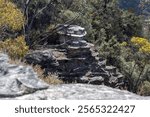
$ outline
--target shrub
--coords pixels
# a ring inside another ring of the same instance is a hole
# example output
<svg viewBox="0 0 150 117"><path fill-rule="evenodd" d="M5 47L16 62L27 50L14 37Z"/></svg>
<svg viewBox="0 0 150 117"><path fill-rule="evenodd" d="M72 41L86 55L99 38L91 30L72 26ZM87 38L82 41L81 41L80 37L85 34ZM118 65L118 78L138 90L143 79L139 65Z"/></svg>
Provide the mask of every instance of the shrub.
<svg viewBox="0 0 150 117"><path fill-rule="evenodd" d="M108 42L104 41L102 41L102 43L99 48L99 52L100 56L105 57L103 58L107 59L107 62L108 64L116 66L116 63L118 58L121 54L120 51L121 53L120 49L121 50L119 42L117 42L117 40L115 36L111 38Z"/></svg>
<svg viewBox="0 0 150 117"><path fill-rule="evenodd" d="M9 28L10 29L14 31L17 30L21 30L23 26L24 22L24 18L23 13L14 5L16 4L14 4L8 0L0 0L0 27L4 27L4 26Z"/></svg>
<svg viewBox="0 0 150 117"><path fill-rule="evenodd" d="M145 54L150 54L150 41L149 43L148 39L143 38L139 37L133 37L131 40L131 41L134 45L138 46L140 52L144 53Z"/></svg>
<svg viewBox="0 0 150 117"><path fill-rule="evenodd" d="M139 92L137 92L141 95L148 96L150 96L150 82L146 81L144 81L142 85L142 86L139 87Z"/></svg>
<svg viewBox="0 0 150 117"><path fill-rule="evenodd" d="M8 55L13 59L17 59L15 58L19 59L22 58L26 55L29 50L28 46L26 46L25 37L24 36L20 36L14 39L6 39L5 41L1 41L0 44L0 50L4 52L8 53Z"/></svg>

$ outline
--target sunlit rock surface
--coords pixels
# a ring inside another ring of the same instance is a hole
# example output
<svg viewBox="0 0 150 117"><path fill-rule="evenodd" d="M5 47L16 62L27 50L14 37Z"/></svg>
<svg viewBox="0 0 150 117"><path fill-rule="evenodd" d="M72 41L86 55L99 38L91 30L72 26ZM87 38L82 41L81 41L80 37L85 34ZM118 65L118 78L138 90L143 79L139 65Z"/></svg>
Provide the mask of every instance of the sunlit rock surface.
<svg viewBox="0 0 150 117"><path fill-rule="evenodd" d="M51 85L49 88L49 89L38 91L32 94L22 96L14 98L11 99L22 99L37 100L146 100L150 99L150 97L142 97L134 94L127 91L116 89L101 85L97 85L81 84L65 84L61 85ZM10 99L12 98L8 98Z"/></svg>

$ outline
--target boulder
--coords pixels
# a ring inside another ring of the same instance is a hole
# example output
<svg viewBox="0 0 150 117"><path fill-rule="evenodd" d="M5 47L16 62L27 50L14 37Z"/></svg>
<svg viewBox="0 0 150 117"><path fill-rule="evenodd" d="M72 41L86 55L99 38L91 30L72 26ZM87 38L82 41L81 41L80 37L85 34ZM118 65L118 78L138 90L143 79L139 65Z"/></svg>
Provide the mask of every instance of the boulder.
<svg viewBox="0 0 150 117"><path fill-rule="evenodd" d="M38 90L47 89L49 85L48 85L38 78L37 74L35 73L31 67L18 65L12 64L11 64L8 62L9 60L8 56L5 54L1 54L0 52L0 97L13 97L20 96L26 94L32 93Z"/></svg>

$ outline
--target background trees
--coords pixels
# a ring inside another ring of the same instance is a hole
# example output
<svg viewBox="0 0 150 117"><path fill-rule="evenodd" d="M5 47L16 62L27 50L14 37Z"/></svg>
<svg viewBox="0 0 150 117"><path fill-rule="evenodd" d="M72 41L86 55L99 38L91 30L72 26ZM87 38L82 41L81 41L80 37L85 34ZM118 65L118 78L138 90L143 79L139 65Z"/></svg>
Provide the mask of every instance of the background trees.
<svg viewBox="0 0 150 117"><path fill-rule="evenodd" d="M45 38L49 32L59 24L66 23L69 21L73 20L72 24L76 24L85 27L88 32L88 37L87 39L92 42L99 45L104 41L108 41L115 37L117 41L118 40L121 41L125 39L134 35L138 35L138 34L141 30L141 29L138 17L133 14L134 13L125 12L120 9L118 4L118 0L64 0L21 0L19 1L15 0L11 0L20 8L21 8L24 14L26 19L25 26L25 30L26 40L28 45L32 45L32 43L38 41L36 40L41 40L41 38ZM39 34L43 34L40 37Z"/></svg>

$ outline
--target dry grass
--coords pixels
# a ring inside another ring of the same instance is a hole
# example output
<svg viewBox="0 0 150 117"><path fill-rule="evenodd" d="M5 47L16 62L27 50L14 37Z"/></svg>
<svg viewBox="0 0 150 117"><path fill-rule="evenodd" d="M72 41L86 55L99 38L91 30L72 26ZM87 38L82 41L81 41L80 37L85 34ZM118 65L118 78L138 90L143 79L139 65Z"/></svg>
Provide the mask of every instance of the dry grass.
<svg viewBox="0 0 150 117"><path fill-rule="evenodd" d="M9 59L8 63L9 62L11 64L13 64L25 66L29 66L29 65L22 61L20 60L22 59Z"/></svg>
<svg viewBox="0 0 150 117"><path fill-rule="evenodd" d="M26 63L21 61L22 60L19 60L15 59L17 60L10 59L9 62L11 64L15 64L25 66L32 66L33 70L37 73L38 77L44 81L49 84L62 84L63 82L61 79L60 81L58 77L57 74L48 74L46 77L44 74L44 70L38 65L35 66L27 64Z"/></svg>
<svg viewBox="0 0 150 117"><path fill-rule="evenodd" d="M36 65L37 66L33 66L34 71L38 74L39 78L46 82L46 83L51 84L61 84L64 82L60 80L59 81L57 74L49 74L46 76L45 77L44 72L43 68L42 70L40 66Z"/></svg>

